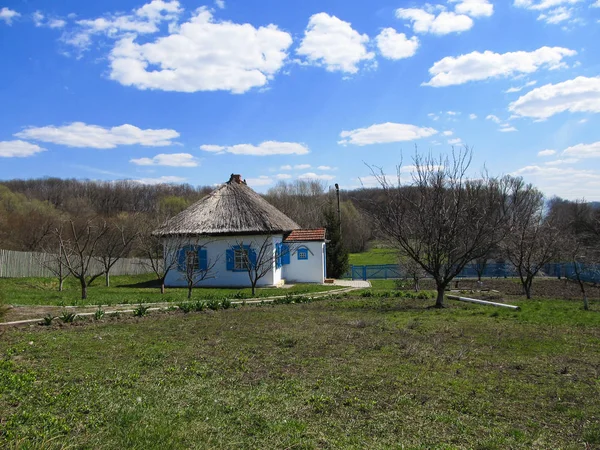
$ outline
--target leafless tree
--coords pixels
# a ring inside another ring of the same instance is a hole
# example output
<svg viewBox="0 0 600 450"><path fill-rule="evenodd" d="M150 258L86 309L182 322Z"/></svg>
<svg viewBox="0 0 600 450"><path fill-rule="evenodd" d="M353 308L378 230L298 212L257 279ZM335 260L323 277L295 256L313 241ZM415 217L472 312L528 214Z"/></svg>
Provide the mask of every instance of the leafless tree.
<svg viewBox="0 0 600 450"><path fill-rule="evenodd" d="M192 296L193 288L198 285L201 281L215 277L215 267L219 260L219 256L213 259L208 259L207 254L206 247L210 242L203 241L201 246L198 241L192 243L188 242L177 250L177 268L181 274L186 283L188 291L187 298L191 300Z"/></svg>
<svg viewBox="0 0 600 450"><path fill-rule="evenodd" d="M58 291L62 293L64 286L64 280L71 274L65 264L65 252L62 244L58 240L50 245L45 245L40 247L41 253L36 253L39 264L51 272L58 280Z"/></svg>
<svg viewBox="0 0 600 450"><path fill-rule="evenodd" d="M531 299L531 289L533 281L545 265L559 256L562 249L561 243L563 236L561 229L557 226L553 217L549 217L544 214L544 199L542 193L528 185L523 191L522 201L517 208L513 209L508 226L508 232L502 243L502 249L507 258L515 268L523 288L523 292L527 298Z"/></svg>
<svg viewBox="0 0 600 450"><path fill-rule="evenodd" d="M55 229L54 233L58 241L64 252L64 258L65 265L73 277L79 281L81 286L81 299L87 299L87 291L88 287L92 282L103 274L103 270L92 272L93 269L92 264L97 254L97 250L100 242L109 229L106 221L99 219L85 219L77 221L70 219L65 227L60 227Z"/></svg>
<svg viewBox="0 0 600 450"><path fill-rule="evenodd" d="M277 246L273 244L273 236L269 235L264 235L258 241L238 239L234 240L233 249L227 258L233 258L233 261L227 261L228 266L233 267L237 270L245 271L248 275L252 291L252 295L255 295L257 283L270 272L276 269L278 262L278 258L282 258L293 253L298 245L291 243Z"/></svg>
<svg viewBox="0 0 600 450"><path fill-rule="evenodd" d="M137 217L125 217L121 216L107 222L107 231L98 242L97 253L94 258L104 267L105 285L110 287L110 271L115 264L129 253L138 235L138 231L134 225Z"/></svg>
<svg viewBox="0 0 600 450"><path fill-rule="evenodd" d="M419 292L420 288L420 280L425 277L426 273L418 262L411 258L406 256L401 256L400 259L399 266L401 271L406 277L411 279L413 283L413 287L415 292Z"/></svg>
<svg viewBox="0 0 600 450"><path fill-rule="evenodd" d="M484 255L504 238L507 213L512 203L519 200L518 191L522 185L510 177L492 178L485 172L476 179L469 179L467 174L471 161L471 152L466 148L458 152L453 152L451 157L437 158L415 154L411 185L404 185L401 178L402 166L397 167L397 184L391 183L382 171L373 171L383 191L384 200L374 212L373 219L382 233L402 252L414 261L435 280L437 291L436 308L444 307L444 292L451 280L457 276L469 262Z"/></svg>

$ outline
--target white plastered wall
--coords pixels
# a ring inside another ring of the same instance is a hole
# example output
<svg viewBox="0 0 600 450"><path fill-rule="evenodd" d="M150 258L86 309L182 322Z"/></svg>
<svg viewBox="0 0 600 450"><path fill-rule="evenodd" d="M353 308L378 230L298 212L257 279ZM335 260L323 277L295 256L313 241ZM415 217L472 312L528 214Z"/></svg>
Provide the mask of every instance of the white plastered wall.
<svg viewBox="0 0 600 450"><path fill-rule="evenodd" d="M274 235L268 236L252 235L250 236L228 236L200 238L201 239L191 238L183 244L204 246L207 250L208 267L214 265L208 278L199 282L196 286L203 287L251 287L250 279L247 271L236 272L227 270L226 255L227 250L239 244L249 245L257 251L266 240L271 239L272 243L271 250L275 252L276 244L282 241L282 235ZM263 287L268 286L276 286L280 284L282 279L282 268L275 268L275 258L273 257L273 267L267 274L258 281L257 286ZM172 287L186 287L185 275L175 268L169 272L165 281L166 285ZM171 259L177 257L173 249L180 247L181 240L176 238L165 238L164 244L165 252L165 258Z"/></svg>
<svg viewBox="0 0 600 450"><path fill-rule="evenodd" d="M325 245L321 240L316 242L296 242L291 245L290 264L283 265L283 277L287 283L299 282L306 283L324 283ZM298 260L298 248L306 247L308 250L308 260Z"/></svg>

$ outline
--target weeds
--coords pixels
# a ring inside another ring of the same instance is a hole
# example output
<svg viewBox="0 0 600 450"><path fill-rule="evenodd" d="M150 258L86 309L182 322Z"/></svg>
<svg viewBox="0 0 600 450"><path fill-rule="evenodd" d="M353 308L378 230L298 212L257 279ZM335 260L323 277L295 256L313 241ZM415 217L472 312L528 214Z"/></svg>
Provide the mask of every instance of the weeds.
<svg viewBox="0 0 600 450"><path fill-rule="evenodd" d="M147 315L150 307L142 304L140 303L133 311L133 315L136 317L142 317Z"/></svg>
<svg viewBox="0 0 600 450"><path fill-rule="evenodd" d="M77 316L76 313L65 310L66 311L63 311L60 317L61 320L65 323L73 323L75 320Z"/></svg>
<svg viewBox="0 0 600 450"><path fill-rule="evenodd" d="M50 326L52 323L55 317L49 314L43 318L41 323L40 324L44 326Z"/></svg>
<svg viewBox="0 0 600 450"><path fill-rule="evenodd" d="M105 315L105 311L99 306L97 310L94 312L94 316L93 316L95 320L101 320Z"/></svg>
<svg viewBox="0 0 600 450"><path fill-rule="evenodd" d="M231 300L227 299L223 299L221 302L221 308L224 309L229 309L232 305L232 304Z"/></svg>
<svg viewBox="0 0 600 450"><path fill-rule="evenodd" d="M201 300L198 300L194 302L193 306L193 310L199 312L203 311L206 307L206 302L205 302Z"/></svg>
<svg viewBox="0 0 600 450"><path fill-rule="evenodd" d="M221 306L221 302L217 299L216 299L212 298L214 299L209 299L206 303L207 308L213 310L219 310Z"/></svg>

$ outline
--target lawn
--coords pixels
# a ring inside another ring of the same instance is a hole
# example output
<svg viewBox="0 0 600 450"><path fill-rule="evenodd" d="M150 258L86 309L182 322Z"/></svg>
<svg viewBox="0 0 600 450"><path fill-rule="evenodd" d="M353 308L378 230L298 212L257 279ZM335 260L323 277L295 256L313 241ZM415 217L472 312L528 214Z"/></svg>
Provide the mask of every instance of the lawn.
<svg viewBox="0 0 600 450"><path fill-rule="evenodd" d="M189 314L173 311L136 318L129 316L46 327L37 326L4 330L0 342L0 448L141 448L466 448L493 449L516 448L597 448L600 444L600 311L582 312L580 302L559 300L518 300L520 312L453 303L445 310L426 309L433 301L402 298L344 296L305 304L254 306Z"/></svg>
<svg viewBox="0 0 600 450"><path fill-rule="evenodd" d="M159 287L151 275L111 277L111 287L104 287L104 279L99 279L89 288L87 300L81 300L80 286L77 280L70 278L66 279L63 293L57 290L58 283L56 279L46 278L0 278L0 292L4 303L14 305L47 305L70 306L130 304L165 302L180 302L187 299L187 288L167 288L165 295L161 295ZM208 288L194 288L193 299L252 298L251 289ZM256 297L265 297L289 294L298 294L322 292L340 287L306 284L299 284L289 288L262 288L257 290Z"/></svg>
<svg viewBox="0 0 600 450"><path fill-rule="evenodd" d="M386 248L374 248L365 252L359 253L351 253L349 256L349 261L350 265L375 265L398 264L398 252L396 249Z"/></svg>

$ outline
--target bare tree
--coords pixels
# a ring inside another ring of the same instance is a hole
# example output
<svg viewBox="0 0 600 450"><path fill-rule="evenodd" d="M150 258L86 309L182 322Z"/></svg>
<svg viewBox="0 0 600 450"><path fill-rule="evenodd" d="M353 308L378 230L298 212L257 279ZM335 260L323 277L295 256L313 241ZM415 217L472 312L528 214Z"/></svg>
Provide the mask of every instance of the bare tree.
<svg viewBox="0 0 600 450"><path fill-rule="evenodd" d="M138 235L138 231L134 227L135 218L118 217L112 220L107 223L107 230L98 243L98 249L97 254L93 257L104 267L105 283L106 287L110 286L110 271L117 262L128 254L132 247L134 242Z"/></svg>
<svg viewBox="0 0 600 450"><path fill-rule="evenodd" d="M420 288L420 280L425 277L425 273L421 265L411 258L406 256L401 256L399 264L400 270L404 273L406 277L411 279L413 283L413 288L415 292L419 292Z"/></svg>
<svg viewBox="0 0 600 450"><path fill-rule="evenodd" d="M559 227L555 225L555 220L552 216L548 217L544 214L544 199L542 194L533 187L528 186L519 207L514 209L509 221L509 231L502 243L503 252L514 267L518 275L527 299L531 299L531 289L533 281L545 265L555 259L560 254L563 235Z"/></svg>
<svg viewBox="0 0 600 450"><path fill-rule="evenodd" d="M104 273L103 270L92 273L92 263L97 255L97 250L99 243L108 230L107 224L104 220L94 219L75 221L71 219L68 222L66 227L60 227L55 229L54 233L58 241L64 252L64 259L65 265L71 274L80 282L81 288L81 299L87 299L87 289L90 284Z"/></svg>
<svg viewBox="0 0 600 450"><path fill-rule="evenodd" d="M391 184L381 170L373 172L383 191L384 200L372 215L381 232L402 252L414 261L435 280L437 292L436 308L444 308L444 292L451 280L457 276L469 262L485 254L502 240L505 234L507 213L512 203L519 200L518 191L522 184L510 177L493 178L484 173L476 179L468 179L467 174L471 161L471 152L466 148L458 152L452 152L452 158L415 155L411 185L403 185L401 178L402 166L397 167L397 184Z"/></svg>
<svg viewBox="0 0 600 450"><path fill-rule="evenodd" d="M187 298L191 300L193 288L198 285L201 281L215 277L215 267L220 258L218 257L208 260L206 247L210 242L203 242L201 246L197 240L194 244L189 242L177 249L177 267L183 278L186 282L188 293Z"/></svg>
<svg viewBox="0 0 600 450"><path fill-rule="evenodd" d="M296 245L291 243L285 244L273 245L273 236L269 235L264 235L258 242L254 240L250 241L245 241L241 238L234 241L233 249L228 252L227 257L228 258L227 265L235 269L247 272L249 278L252 291L252 295L255 295L257 283L270 272L276 269L282 258L294 252Z"/></svg>
<svg viewBox="0 0 600 450"><path fill-rule="evenodd" d="M58 278L58 291L62 293L64 286L64 280L71 274L65 264L65 251L63 245L58 241L55 245L58 250L56 253L56 248L52 249L49 245L40 247L41 253L36 253L36 257L40 265L45 268Z"/></svg>

